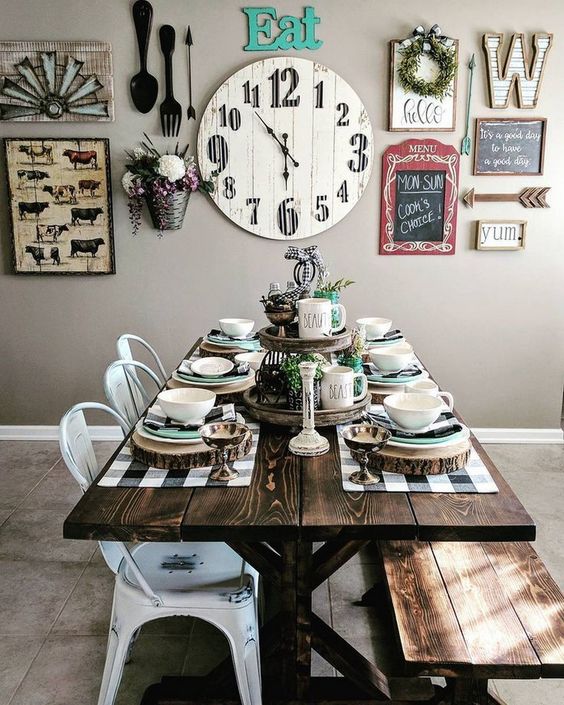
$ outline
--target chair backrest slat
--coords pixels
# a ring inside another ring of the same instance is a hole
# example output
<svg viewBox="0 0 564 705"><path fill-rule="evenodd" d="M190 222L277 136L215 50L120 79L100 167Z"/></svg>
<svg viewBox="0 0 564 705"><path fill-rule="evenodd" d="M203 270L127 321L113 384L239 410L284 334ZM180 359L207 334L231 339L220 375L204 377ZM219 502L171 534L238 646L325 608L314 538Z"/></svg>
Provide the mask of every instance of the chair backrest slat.
<svg viewBox="0 0 564 705"><path fill-rule="evenodd" d="M131 349L131 342L136 342L146 350L153 359L157 371L156 373L162 386L166 381L167 375L159 356L153 347L144 339L134 334L124 333L117 340L116 346L119 359L132 361L135 359ZM138 374L133 369L132 374Z"/></svg>
<svg viewBox="0 0 564 705"><path fill-rule="evenodd" d="M149 394L137 375L139 371L155 385L155 393L161 388L162 384L154 372L144 364L137 361L125 360L119 360L112 363L107 369L104 375L104 391L110 406L128 422L130 429L133 427L147 406L153 395Z"/></svg>

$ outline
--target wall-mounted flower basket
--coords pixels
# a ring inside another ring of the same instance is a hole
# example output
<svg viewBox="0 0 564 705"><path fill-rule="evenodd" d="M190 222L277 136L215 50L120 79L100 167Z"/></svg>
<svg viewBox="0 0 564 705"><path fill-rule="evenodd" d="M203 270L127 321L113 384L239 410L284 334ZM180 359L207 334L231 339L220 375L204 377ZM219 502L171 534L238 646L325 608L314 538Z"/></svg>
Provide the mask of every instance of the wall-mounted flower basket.
<svg viewBox="0 0 564 705"><path fill-rule="evenodd" d="M190 191L181 191L168 195L164 201L156 199L152 194L146 193L144 197L149 211L154 228L162 231L175 230L181 229L183 224L186 211L191 193Z"/></svg>

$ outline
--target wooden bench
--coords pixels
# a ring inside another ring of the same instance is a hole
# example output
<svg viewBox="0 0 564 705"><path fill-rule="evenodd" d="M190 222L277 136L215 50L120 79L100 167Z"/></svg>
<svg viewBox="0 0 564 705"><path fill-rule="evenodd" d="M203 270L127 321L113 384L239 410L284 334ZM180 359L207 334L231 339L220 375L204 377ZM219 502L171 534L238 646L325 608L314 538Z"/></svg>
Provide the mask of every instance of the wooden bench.
<svg viewBox="0 0 564 705"><path fill-rule="evenodd" d="M392 607L406 675L445 676L453 703L464 705L499 702L487 694L487 679L564 678L564 596L529 543L472 543L395 541L380 543L385 579Z"/></svg>

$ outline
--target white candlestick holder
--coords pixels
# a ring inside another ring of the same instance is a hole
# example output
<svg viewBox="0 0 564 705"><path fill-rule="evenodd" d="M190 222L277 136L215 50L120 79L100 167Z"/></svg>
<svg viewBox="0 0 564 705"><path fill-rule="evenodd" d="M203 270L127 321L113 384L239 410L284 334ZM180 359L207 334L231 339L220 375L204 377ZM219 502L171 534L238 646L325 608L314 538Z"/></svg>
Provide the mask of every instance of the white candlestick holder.
<svg viewBox="0 0 564 705"><path fill-rule="evenodd" d="M301 456L319 456L329 451L329 442L315 430L314 417L314 380L317 367L317 363L313 362L301 362L299 366L302 382L303 406L303 426L302 431L289 441L289 449L293 454Z"/></svg>

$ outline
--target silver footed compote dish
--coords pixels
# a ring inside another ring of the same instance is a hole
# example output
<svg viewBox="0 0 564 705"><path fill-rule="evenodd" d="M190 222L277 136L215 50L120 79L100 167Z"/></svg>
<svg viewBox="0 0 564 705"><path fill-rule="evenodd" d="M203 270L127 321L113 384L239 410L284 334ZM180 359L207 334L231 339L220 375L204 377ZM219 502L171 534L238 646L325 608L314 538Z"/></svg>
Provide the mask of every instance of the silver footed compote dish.
<svg viewBox="0 0 564 705"><path fill-rule="evenodd" d="M229 450L236 447L242 443L249 432L249 428L243 424L235 422L210 423L202 426L199 430L202 441L211 448L222 452L222 461L220 465L211 472L209 478L214 481L227 482L231 480L236 479L239 475L238 471L230 468L227 461L229 454Z"/></svg>
<svg viewBox="0 0 564 705"><path fill-rule="evenodd" d="M355 484L364 485L376 484L380 481L379 477L371 472L368 466L369 456L378 453L384 448L391 436L391 432L380 426L365 424L356 424L348 426L342 430L341 434L348 448L358 454L358 460L360 469L354 472L350 475L349 480Z"/></svg>

